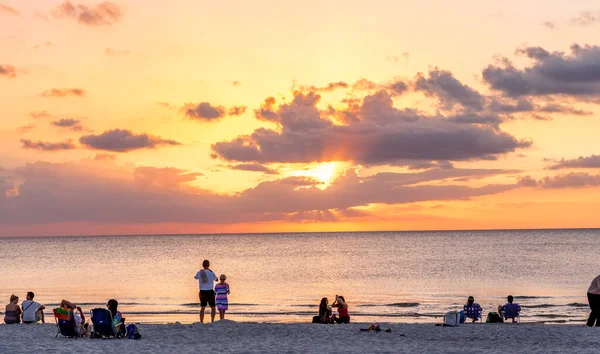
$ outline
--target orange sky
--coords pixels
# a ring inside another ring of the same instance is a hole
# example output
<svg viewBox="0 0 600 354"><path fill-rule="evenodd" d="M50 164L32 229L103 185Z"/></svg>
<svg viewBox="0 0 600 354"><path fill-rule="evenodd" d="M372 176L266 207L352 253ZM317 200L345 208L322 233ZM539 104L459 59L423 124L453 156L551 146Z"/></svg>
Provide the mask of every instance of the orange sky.
<svg viewBox="0 0 600 354"><path fill-rule="evenodd" d="M600 227L594 212L600 204L600 154L596 136L600 126L600 49L596 34L600 28L600 9L593 0L550 3L543 1L319 1L285 2L275 0L215 2L190 0L162 1L49 1L0 0L0 236L83 234L452 229Z"/></svg>

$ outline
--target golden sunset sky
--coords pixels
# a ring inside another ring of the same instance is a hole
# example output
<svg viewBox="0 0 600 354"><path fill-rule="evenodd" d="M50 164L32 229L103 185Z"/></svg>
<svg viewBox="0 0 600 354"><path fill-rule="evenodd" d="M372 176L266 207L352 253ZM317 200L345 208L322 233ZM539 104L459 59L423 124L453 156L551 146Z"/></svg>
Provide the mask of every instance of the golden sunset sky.
<svg viewBox="0 0 600 354"><path fill-rule="evenodd" d="M150 0L128 1L0 0L0 236L390 230L599 227L600 187L600 39L600 6L597 1L332 1L258 1Z"/></svg>

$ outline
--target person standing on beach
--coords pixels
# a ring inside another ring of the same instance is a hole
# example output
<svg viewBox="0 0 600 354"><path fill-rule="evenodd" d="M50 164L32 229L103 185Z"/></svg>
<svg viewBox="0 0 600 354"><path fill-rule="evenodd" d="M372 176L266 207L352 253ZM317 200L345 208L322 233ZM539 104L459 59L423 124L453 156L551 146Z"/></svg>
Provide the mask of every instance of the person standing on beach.
<svg viewBox="0 0 600 354"><path fill-rule="evenodd" d="M588 290L587 294L589 305L591 309L591 312L588 319L586 324L591 327L596 326L600 326L600 275L598 275L592 282Z"/></svg>
<svg viewBox="0 0 600 354"><path fill-rule="evenodd" d="M228 309L228 294L230 294L230 289L229 284L225 282L227 278L225 274L221 274L219 278L220 278L220 283L216 284L214 289L216 298L216 305L220 315L220 320L223 320L225 316L225 313Z"/></svg>
<svg viewBox="0 0 600 354"><path fill-rule="evenodd" d="M22 317L23 323L27 324L31 324L40 321L45 324L44 314L43 311L45 307L37 302L33 301L35 295L32 291L28 291L26 296L26 300L22 302Z"/></svg>
<svg viewBox="0 0 600 354"><path fill-rule="evenodd" d="M199 280L199 295L201 308L200 313L200 322L203 323L204 317L205 308L207 304L211 307L211 322L214 322L215 314L215 294L213 289L214 285L214 282L218 280L218 279L212 270L210 270L210 263L208 260L204 260L202 264L203 268L195 274L195 279Z"/></svg>

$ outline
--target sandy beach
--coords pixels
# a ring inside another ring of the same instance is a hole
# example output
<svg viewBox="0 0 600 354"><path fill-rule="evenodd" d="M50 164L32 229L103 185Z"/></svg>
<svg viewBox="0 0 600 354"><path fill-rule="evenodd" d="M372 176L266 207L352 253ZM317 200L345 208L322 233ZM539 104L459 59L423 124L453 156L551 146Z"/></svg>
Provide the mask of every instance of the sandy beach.
<svg viewBox="0 0 600 354"><path fill-rule="evenodd" d="M262 352L280 353L285 352L313 353L334 352L370 353L374 352L449 353L567 353L597 353L600 347L600 328L590 328L583 325L503 324L469 324L454 328L435 326L431 324L381 324L383 328L391 327L392 333L360 332L367 324L354 323L347 325L240 323L227 320L208 324L140 324L139 329L143 336L142 340L103 340L83 338L76 340L59 337L55 339L56 327L50 324L42 325L0 325L0 353L58 352L63 353L104 353L108 352L131 353L166 353L229 352L237 353Z"/></svg>

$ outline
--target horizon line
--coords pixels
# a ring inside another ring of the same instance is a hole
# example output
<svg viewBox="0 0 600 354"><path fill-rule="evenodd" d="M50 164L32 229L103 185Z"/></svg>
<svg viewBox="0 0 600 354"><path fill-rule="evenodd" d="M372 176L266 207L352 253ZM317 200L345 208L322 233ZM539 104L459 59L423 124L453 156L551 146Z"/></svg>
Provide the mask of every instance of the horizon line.
<svg viewBox="0 0 600 354"><path fill-rule="evenodd" d="M358 231L300 231L294 232L290 231L282 232L241 232L189 233L160 233L154 234L150 233L136 234L105 234L83 235L48 235L26 236L0 236L0 239L7 238L32 238L55 237L106 237L129 236L199 236L222 235L264 235L287 234L316 234L321 233L325 234L346 233L380 233L384 232L395 233L415 233L438 232L468 232L487 231L491 232L496 231L545 231L568 230L600 230L600 227L572 227L570 228L508 228L504 229L500 228L486 229L433 229L429 230L425 229L405 230L380 230Z"/></svg>

